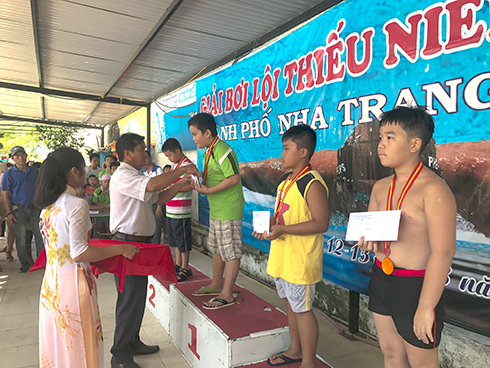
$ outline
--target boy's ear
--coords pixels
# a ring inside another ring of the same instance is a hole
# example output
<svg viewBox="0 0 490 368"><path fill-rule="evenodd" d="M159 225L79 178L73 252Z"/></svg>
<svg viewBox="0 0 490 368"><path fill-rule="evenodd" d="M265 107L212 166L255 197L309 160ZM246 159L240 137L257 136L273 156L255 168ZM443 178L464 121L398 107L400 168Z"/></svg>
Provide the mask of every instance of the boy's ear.
<svg viewBox="0 0 490 368"><path fill-rule="evenodd" d="M204 136L208 138L212 137L212 133L211 133L210 129L206 129L205 133L204 131Z"/></svg>
<svg viewBox="0 0 490 368"><path fill-rule="evenodd" d="M300 156L301 158L308 157L308 149L306 148L302 148L299 150Z"/></svg>
<svg viewBox="0 0 490 368"><path fill-rule="evenodd" d="M415 152L420 151L422 143L422 139L417 137L415 137L411 139L411 152L413 153L417 153Z"/></svg>

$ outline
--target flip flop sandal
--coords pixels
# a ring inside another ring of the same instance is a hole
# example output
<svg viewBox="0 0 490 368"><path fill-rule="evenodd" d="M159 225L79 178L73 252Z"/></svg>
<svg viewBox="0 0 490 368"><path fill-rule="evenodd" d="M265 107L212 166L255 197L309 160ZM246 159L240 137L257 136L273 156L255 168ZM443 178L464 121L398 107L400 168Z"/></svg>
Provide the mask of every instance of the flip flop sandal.
<svg viewBox="0 0 490 368"><path fill-rule="evenodd" d="M217 306L209 306L204 303L203 304L203 308L208 310L212 310L219 309L231 306L235 304L235 300L229 302L223 299L219 298L213 298L207 303L216 302L221 303L221 305Z"/></svg>
<svg viewBox="0 0 490 368"><path fill-rule="evenodd" d="M180 268L179 272L177 274L177 279L179 282L188 280L188 279L192 277L192 271L189 269Z"/></svg>
<svg viewBox="0 0 490 368"><path fill-rule="evenodd" d="M181 269L181 267L176 264L175 265L175 270L177 274L178 274Z"/></svg>
<svg viewBox="0 0 490 368"><path fill-rule="evenodd" d="M217 296L221 293L215 291L212 289L206 286L204 286L199 289L199 290L192 292L192 295L195 296L199 297L202 296L206 297L207 296ZM198 291L206 291L203 293Z"/></svg>
<svg viewBox="0 0 490 368"><path fill-rule="evenodd" d="M270 366L280 366L289 364L302 362L302 359L293 359L286 356L282 353L279 353L276 357L275 359L278 359L276 358L283 360L283 362L277 363L272 363L270 358L267 359L267 364Z"/></svg>

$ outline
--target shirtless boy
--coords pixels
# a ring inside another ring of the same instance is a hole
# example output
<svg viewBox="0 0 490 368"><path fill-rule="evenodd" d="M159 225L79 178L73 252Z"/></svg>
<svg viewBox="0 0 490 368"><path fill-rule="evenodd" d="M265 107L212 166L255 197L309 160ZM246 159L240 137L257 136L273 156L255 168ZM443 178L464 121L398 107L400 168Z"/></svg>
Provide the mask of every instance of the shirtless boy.
<svg viewBox="0 0 490 368"><path fill-rule="evenodd" d="M438 347L443 326L444 308L442 295L455 250L456 230L456 204L453 194L445 182L420 162L420 154L432 137L434 126L433 118L420 108L397 107L381 116L380 141L378 147L378 155L383 166L394 168L395 174L379 181L374 185L369 205L369 211L394 210L398 208L402 210L398 242L379 242L365 241L363 236L359 242L359 248L375 252L376 261L371 271L371 280L369 286L369 308L373 313L386 368L427 367L438 367ZM392 189L391 207L387 199ZM390 259L395 268L390 275Z"/></svg>

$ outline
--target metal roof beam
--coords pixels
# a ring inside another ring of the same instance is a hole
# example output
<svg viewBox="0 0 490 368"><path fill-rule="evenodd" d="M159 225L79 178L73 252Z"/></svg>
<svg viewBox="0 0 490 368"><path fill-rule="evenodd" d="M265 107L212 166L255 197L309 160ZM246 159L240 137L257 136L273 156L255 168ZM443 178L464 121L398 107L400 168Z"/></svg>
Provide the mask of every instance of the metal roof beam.
<svg viewBox="0 0 490 368"><path fill-rule="evenodd" d="M67 127L74 127L88 129L97 129L99 130L103 128L99 126L85 124L81 124L76 122L67 122L55 120L46 119L46 120L37 119L22 117L15 116L1 115L0 120L12 121L27 122L35 124L52 126ZM0 122L0 129L2 125Z"/></svg>
<svg viewBox="0 0 490 368"><path fill-rule="evenodd" d="M35 49L36 60L38 75L38 82L40 88L44 88L43 72L40 52L38 32L37 15L37 0L30 0L31 12L31 16L33 28L33 34ZM43 96L40 96L40 100L42 116L43 119L46 119L45 102Z"/></svg>
<svg viewBox="0 0 490 368"><path fill-rule="evenodd" d="M149 103L146 101L142 101L132 100L124 98L112 97L107 97L89 94L65 91L24 85L16 84L12 83L0 82L0 88L21 91L37 93L42 94L48 96L56 96L75 99L84 100L89 100L102 102L109 103L126 105L133 106L145 106Z"/></svg>
<svg viewBox="0 0 490 368"><path fill-rule="evenodd" d="M104 94L105 96L113 89L116 84L122 77L126 72L142 53L150 44L154 38L155 38L171 17L177 10L184 0L174 0L169 6L156 25L133 55L116 78L111 84ZM87 122L99 107L100 105L99 103L91 112L83 122Z"/></svg>
<svg viewBox="0 0 490 368"><path fill-rule="evenodd" d="M340 3L345 0L325 0L278 27L251 42L239 49L216 62L206 67L204 70L207 74L220 67L226 64L244 56L264 44L270 41L293 28L306 21ZM184 86L183 85L189 81L185 79L173 84L168 88L160 92L158 98Z"/></svg>

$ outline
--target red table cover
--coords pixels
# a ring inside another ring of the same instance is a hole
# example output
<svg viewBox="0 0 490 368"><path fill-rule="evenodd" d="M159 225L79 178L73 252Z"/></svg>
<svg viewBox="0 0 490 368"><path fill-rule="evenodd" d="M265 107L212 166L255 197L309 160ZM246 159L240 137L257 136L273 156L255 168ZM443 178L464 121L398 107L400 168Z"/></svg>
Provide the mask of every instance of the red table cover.
<svg viewBox="0 0 490 368"><path fill-rule="evenodd" d="M107 239L89 239L89 246L99 247L108 246L119 244L129 243L138 247L140 251L130 260L125 257L120 255L103 260L91 263L93 273L96 277L103 273L108 272L119 276L119 291L122 292L124 285L124 280L126 275L159 275L165 280L173 282L177 282L176 274L173 260L170 249L167 245L131 242ZM43 249L29 273L45 268L46 262L46 253Z"/></svg>

